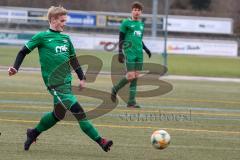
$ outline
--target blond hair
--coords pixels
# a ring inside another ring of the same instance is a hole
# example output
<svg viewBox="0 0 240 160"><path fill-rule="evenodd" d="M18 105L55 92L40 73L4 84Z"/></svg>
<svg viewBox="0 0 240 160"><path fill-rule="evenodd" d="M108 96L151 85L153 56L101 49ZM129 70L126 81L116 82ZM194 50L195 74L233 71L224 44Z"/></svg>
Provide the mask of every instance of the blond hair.
<svg viewBox="0 0 240 160"><path fill-rule="evenodd" d="M49 23L50 22L52 18L56 19L59 17L57 16L67 15L68 11L63 7L62 6L54 7L56 6L51 6L48 10L47 16L48 18Z"/></svg>

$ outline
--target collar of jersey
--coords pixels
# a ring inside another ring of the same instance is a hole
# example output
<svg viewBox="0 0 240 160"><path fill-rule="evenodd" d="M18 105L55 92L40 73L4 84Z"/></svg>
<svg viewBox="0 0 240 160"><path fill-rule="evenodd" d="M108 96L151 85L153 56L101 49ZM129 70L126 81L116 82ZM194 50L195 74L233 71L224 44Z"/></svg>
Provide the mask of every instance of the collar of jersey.
<svg viewBox="0 0 240 160"><path fill-rule="evenodd" d="M140 22L140 20L133 20L133 19L129 17L129 20L135 22Z"/></svg>
<svg viewBox="0 0 240 160"><path fill-rule="evenodd" d="M52 29L49 28L49 31L57 33L60 33L60 31L56 31Z"/></svg>

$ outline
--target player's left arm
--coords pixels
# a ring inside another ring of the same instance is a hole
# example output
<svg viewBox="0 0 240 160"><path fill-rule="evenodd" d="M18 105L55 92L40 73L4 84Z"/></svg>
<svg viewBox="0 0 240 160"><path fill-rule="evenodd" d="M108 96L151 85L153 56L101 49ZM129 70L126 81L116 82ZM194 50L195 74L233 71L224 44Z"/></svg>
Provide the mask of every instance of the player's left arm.
<svg viewBox="0 0 240 160"><path fill-rule="evenodd" d="M74 57L71 57L70 62L70 64L74 70L78 77L80 81L80 87L81 89L85 87L85 82L86 78L78 61L76 56L72 56Z"/></svg>
<svg viewBox="0 0 240 160"><path fill-rule="evenodd" d="M85 87L85 82L86 78L84 74L80 65L76 56L76 52L72 43L69 37L70 47L70 64L76 73L80 81L80 87L81 89Z"/></svg>
<svg viewBox="0 0 240 160"><path fill-rule="evenodd" d="M146 46L142 40L142 42L143 48L148 55L149 58L151 58L152 54L151 52Z"/></svg>
<svg viewBox="0 0 240 160"><path fill-rule="evenodd" d="M78 61L76 56L72 57L71 56L70 63L70 64L76 73L80 81L82 80L86 80L86 78Z"/></svg>

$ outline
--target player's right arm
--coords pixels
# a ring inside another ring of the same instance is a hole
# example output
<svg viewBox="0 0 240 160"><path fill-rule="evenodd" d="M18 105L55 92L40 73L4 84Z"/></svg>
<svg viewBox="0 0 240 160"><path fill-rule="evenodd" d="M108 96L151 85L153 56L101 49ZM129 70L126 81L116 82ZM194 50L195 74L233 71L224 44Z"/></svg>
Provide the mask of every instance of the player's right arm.
<svg viewBox="0 0 240 160"><path fill-rule="evenodd" d="M124 58L123 49L122 51L124 40L125 34L124 33L120 31L119 36L119 49L118 60L120 63L124 63Z"/></svg>
<svg viewBox="0 0 240 160"><path fill-rule="evenodd" d="M25 45L18 53L15 61L13 66L9 67L8 72L9 76L15 75L18 71L26 55L31 52L34 48L38 47L41 43L41 35L43 34L39 33L35 35L25 44Z"/></svg>
<svg viewBox="0 0 240 160"><path fill-rule="evenodd" d="M15 75L18 71L26 55L31 52L25 45L18 53L17 57L16 58L13 66L11 67L9 67L8 72L9 76Z"/></svg>
<svg viewBox="0 0 240 160"><path fill-rule="evenodd" d="M126 20L123 20L123 21L120 27L119 38L119 49L118 53L119 52L118 56L118 60L120 63L124 63L124 59L123 48L125 38L125 34L127 29Z"/></svg>

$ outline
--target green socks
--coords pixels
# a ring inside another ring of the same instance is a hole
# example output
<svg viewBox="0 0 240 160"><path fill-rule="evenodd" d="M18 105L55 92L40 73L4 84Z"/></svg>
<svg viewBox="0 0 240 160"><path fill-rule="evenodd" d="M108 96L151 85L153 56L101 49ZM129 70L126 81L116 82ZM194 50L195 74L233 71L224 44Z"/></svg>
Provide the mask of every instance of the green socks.
<svg viewBox="0 0 240 160"><path fill-rule="evenodd" d="M122 88L129 82L125 76L124 78L123 78L113 87L117 93L121 88Z"/></svg>
<svg viewBox="0 0 240 160"><path fill-rule="evenodd" d="M47 130L53 126L59 121L54 117L52 112L49 112L47 113L42 117L40 121L35 128L35 129L41 133L42 132ZM88 135L91 139L95 141L100 138L100 136L97 130L92 124L89 120L83 120L79 121L79 123L80 127L84 133Z"/></svg>
<svg viewBox="0 0 240 160"><path fill-rule="evenodd" d="M89 136L92 140L97 141L100 137L98 130L97 130L89 120L80 120L79 123L80 127L85 134Z"/></svg>
<svg viewBox="0 0 240 160"><path fill-rule="evenodd" d="M130 82L129 95L128 104L136 104L136 98L135 100L136 95L137 83L137 79L135 79ZM116 93L122 88L129 82L126 77L122 78L113 88L113 90L114 88Z"/></svg>
<svg viewBox="0 0 240 160"><path fill-rule="evenodd" d="M41 119L39 123L37 125L35 129L40 132L46 131L47 130L56 124L58 121L53 115L53 112L49 112L45 114L44 115Z"/></svg>
<svg viewBox="0 0 240 160"><path fill-rule="evenodd" d="M135 100L136 95L137 81L137 79L135 79L131 81L129 89L129 95L128 104L132 105L136 104L136 98Z"/></svg>
<svg viewBox="0 0 240 160"><path fill-rule="evenodd" d="M47 113L42 117L40 121L35 128L35 129L41 133L42 132L47 130L56 124L59 120L58 120L53 116L53 112L49 112ZM89 136L89 137L95 141L100 138L100 136L97 130L92 124L89 120L82 120L80 121L79 122L80 128L81 128L83 132Z"/></svg>

